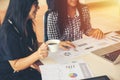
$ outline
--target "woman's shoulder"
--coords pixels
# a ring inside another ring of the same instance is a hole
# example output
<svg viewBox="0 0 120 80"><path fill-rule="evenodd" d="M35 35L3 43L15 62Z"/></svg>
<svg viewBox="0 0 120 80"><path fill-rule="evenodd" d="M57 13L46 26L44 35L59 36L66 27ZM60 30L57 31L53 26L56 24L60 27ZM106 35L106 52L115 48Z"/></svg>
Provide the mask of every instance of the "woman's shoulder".
<svg viewBox="0 0 120 80"><path fill-rule="evenodd" d="M53 11L53 10L49 12L48 15L50 17L57 17L58 16L58 12L57 11Z"/></svg>

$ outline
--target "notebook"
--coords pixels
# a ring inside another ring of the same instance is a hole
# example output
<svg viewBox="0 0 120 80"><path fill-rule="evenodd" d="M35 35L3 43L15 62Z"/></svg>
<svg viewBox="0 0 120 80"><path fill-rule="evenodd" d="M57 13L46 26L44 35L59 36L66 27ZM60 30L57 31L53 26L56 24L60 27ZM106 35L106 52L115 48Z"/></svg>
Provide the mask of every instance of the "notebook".
<svg viewBox="0 0 120 80"><path fill-rule="evenodd" d="M91 52L107 60L108 61L114 63L112 64L116 64L120 62L120 43L115 43L117 44L114 44L110 46L103 48L102 48Z"/></svg>

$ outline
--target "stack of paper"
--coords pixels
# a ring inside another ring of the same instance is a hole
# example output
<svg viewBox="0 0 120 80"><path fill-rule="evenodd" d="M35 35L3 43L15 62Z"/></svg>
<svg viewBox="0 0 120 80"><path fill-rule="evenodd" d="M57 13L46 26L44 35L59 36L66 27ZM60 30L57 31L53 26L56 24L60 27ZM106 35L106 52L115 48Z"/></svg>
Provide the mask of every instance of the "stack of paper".
<svg viewBox="0 0 120 80"><path fill-rule="evenodd" d="M112 33L107 34L105 38L100 40L98 40L94 38L88 37L78 40L74 41L73 43L75 44L76 48L77 49L73 49L73 48L67 51L62 51L64 50L59 49L59 51L53 54L54 53L49 53L49 56L47 57L49 57L56 61L56 62L63 63L63 62L62 60L61 62L61 57L63 61L64 60L64 62L68 62L70 59L78 57L81 55L87 54L92 52L93 51L103 48L113 45L117 43L120 43L120 35L114 32L110 32Z"/></svg>
<svg viewBox="0 0 120 80"><path fill-rule="evenodd" d="M48 65L44 65L40 66L40 68L42 76L42 80L78 80L92 77L92 75L86 63L82 62L83 63L76 63L62 64L58 64Z"/></svg>

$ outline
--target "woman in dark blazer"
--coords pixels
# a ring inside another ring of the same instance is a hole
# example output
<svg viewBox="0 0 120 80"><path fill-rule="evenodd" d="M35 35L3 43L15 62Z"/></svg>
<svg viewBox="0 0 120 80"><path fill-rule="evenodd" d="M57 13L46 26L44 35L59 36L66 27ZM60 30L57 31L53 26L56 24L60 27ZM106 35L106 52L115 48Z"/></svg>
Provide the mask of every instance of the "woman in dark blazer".
<svg viewBox="0 0 120 80"><path fill-rule="evenodd" d="M10 0L10 1L6 14L5 18L1 27L0 28L0 79L5 80L42 80L41 77L39 70L39 65L36 64L36 63L39 59L43 59L43 58L47 57L48 53L47 48L47 46L44 42L39 48L38 45L37 39L35 33L33 29L33 19L35 19L37 10L39 9L38 2L38 0Z"/></svg>

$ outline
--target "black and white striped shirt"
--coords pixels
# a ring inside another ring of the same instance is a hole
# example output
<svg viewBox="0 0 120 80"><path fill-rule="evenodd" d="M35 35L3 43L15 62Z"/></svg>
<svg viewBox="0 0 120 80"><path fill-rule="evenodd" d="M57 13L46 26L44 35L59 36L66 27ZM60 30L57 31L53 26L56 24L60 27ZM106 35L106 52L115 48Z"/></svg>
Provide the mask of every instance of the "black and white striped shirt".
<svg viewBox="0 0 120 80"><path fill-rule="evenodd" d="M47 23L47 31L48 39L54 39L67 40L72 41L77 40L82 38L82 34L85 34L87 33L86 32L90 30L91 28L90 20L88 7L86 6L85 5L82 9L82 13L84 21L86 25L87 31L86 29L85 33L83 32L84 31L80 31L81 26L81 22L80 15L78 14L75 15L74 18L72 18L68 16L68 24L67 24L65 29L63 33L63 35L61 35L58 27L58 21L57 23L58 17L58 13L53 11L50 13L49 12Z"/></svg>

